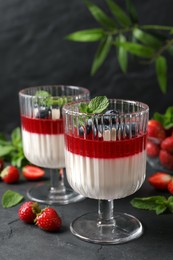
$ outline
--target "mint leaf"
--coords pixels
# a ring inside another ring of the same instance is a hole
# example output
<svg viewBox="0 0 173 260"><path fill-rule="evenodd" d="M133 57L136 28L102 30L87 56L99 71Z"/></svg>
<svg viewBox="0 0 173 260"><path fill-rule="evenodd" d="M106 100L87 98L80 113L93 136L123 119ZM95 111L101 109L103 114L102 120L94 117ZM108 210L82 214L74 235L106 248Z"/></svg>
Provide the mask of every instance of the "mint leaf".
<svg viewBox="0 0 173 260"><path fill-rule="evenodd" d="M51 96L49 92L41 90L37 91L36 90L35 96L38 97L50 97Z"/></svg>
<svg viewBox="0 0 173 260"><path fill-rule="evenodd" d="M89 109L90 113L96 114L97 113L101 113L106 109L109 104L109 101L107 97L105 96L98 96L94 98L89 102L88 107L88 111Z"/></svg>
<svg viewBox="0 0 173 260"><path fill-rule="evenodd" d="M156 214L160 214L164 212L168 207L168 200L163 196L151 196L153 197L136 198L132 199L131 202L130 202L133 207L140 209L152 210L156 211Z"/></svg>
<svg viewBox="0 0 173 260"><path fill-rule="evenodd" d="M3 194L2 199L2 204L3 208L7 208L12 207L16 205L21 202L24 197L18 193L14 191L10 190L8 190Z"/></svg>

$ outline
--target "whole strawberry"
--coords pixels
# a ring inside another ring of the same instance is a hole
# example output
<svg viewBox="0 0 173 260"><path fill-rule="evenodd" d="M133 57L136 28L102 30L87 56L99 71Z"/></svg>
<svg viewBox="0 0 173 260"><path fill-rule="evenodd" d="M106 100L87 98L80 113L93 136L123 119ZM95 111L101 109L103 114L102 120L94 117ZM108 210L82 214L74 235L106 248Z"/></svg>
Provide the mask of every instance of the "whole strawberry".
<svg viewBox="0 0 173 260"><path fill-rule="evenodd" d="M166 138L165 138L161 144L161 148L164 150L165 150L169 153L173 154L173 136L171 136Z"/></svg>
<svg viewBox="0 0 173 260"><path fill-rule="evenodd" d="M41 210L37 202L28 201L28 202L23 203L19 209L18 211L18 215L20 219L26 223L33 224L37 214L40 212L41 212Z"/></svg>
<svg viewBox="0 0 173 260"><path fill-rule="evenodd" d="M158 144L153 143L155 142L147 141L146 148L147 155L150 157L155 157L159 156L160 149Z"/></svg>
<svg viewBox="0 0 173 260"><path fill-rule="evenodd" d="M0 175L3 182L4 181L6 183L10 184L15 183L19 181L19 177L20 177L18 168L17 168L14 166L8 166L6 167L2 170L2 171Z"/></svg>
<svg viewBox="0 0 173 260"><path fill-rule="evenodd" d="M160 150L159 159L160 157L160 163L166 168L170 170L173 170L173 154L168 153L166 150Z"/></svg>
<svg viewBox="0 0 173 260"><path fill-rule="evenodd" d="M165 139L166 135L164 127L161 124L161 123L156 120L152 120L154 119L148 121L148 137L154 140L159 142L159 143Z"/></svg>
<svg viewBox="0 0 173 260"><path fill-rule="evenodd" d="M53 208L49 207L48 207L44 209L36 216L36 225L40 228L46 231L53 232L59 231L61 227L62 223L61 219L57 213Z"/></svg>

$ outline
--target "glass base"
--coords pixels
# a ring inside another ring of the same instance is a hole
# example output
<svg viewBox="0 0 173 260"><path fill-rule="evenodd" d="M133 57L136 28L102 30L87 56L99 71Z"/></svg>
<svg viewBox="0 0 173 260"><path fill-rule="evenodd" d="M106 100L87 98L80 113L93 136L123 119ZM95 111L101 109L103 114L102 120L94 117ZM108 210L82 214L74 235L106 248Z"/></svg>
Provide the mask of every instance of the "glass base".
<svg viewBox="0 0 173 260"><path fill-rule="evenodd" d="M70 228L71 232L76 236L79 238L88 242L96 243L101 244L119 244L127 242L137 238L141 236L143 232L143 228L141 223L139 220L129 214L116 212L114 214L115 225L99 225L98 222L98 214L96 213L88 213L76 219L71 223Z"/></svg>
<svg viewBox="0 0 173 260"><path fill-rule="evenodd" d="M70 188L66 188L65 191L61 192L51 192L50 186L45 184L46 183L40 183L35 186L31 188L27 191L27 194L28 198L32 200L37 202L46 204L50 205L55 204L60 205L64 205L80 201L86 198L77 193Z"/></svg>

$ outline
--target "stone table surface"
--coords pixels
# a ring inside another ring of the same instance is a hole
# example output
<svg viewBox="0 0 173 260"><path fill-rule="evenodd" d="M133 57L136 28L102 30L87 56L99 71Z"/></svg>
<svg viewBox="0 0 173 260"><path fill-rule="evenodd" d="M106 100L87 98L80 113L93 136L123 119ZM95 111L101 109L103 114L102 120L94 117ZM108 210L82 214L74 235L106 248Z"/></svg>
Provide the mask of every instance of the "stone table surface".
<svg viewBox="0 0 173 260"><path fill-rule="evenodd" d="M56 260L104 260L106 259L113 260L117 259L122 260L151 260L149 259L166 260L173 259L173 214L164 214L157 216L154 212L135 209L131 206L130 201L133 197L159 195L169 195L168 193L160 192L156 192L148 183L146 179L145 182L139 191L135 194L124 199L115 201L114 205L116 210L135 215L142 222L144 229L144 233L140 238L124 244L118 245L99 245L85 242L72 235L69 229L69 226L72 220L81 215L91 211L97 211L97 201L89 199L73 204L62 206L53 206L59 213L63 221L63 227L60 233L49 233L42 230L33 225L24 224L23 222L18 219L17 211L21 204L11 208L5 209L0 204L0 260L23 260L32 259L41 260L45 259ZM28 200L26 196L26 190L35 183L21 180L20 183L13 185L8 185L4 183L0 182L0 198L7 189L14 190L24 195L25 201ZM147 177L155 171L148 166L147 166Z"/></svg>

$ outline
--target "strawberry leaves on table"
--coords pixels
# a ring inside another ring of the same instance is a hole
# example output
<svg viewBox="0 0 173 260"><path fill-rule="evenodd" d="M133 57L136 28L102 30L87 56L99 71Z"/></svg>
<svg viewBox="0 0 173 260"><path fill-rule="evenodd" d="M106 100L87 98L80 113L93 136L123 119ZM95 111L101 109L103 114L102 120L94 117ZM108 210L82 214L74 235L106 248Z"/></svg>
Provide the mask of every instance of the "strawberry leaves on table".
<svg viewBox="0 0 173 260"><path fill-rule="evenodd" d="M14 206L21 202L23 199L25 197L17 192L10 190L8 190L3 194L2 199L3 200L1 200L3 208L9 208Z"/></svg>
<svg viewBox="0 0 173 260"><path fill-rule="evenodd" d="M22 166L28 164L28 162L24 155L23 150L21 133L21 129L18 127L12 131L10 138L7 138L4 134L0 134L0 158L3 158L5 162L12 164L12 165L20 168Z"/></svg>
<svg viewBox="0 0 173 260"><path fill-rule="evenodd" d="M173 213L173 196L171 196L167 198L164 196L150 196L152 197L135 198L130 201L131 205L136 208L141 209L153 211L155 211L157 215L159 215L163 213L168 210L169 212Z"/></svg>

